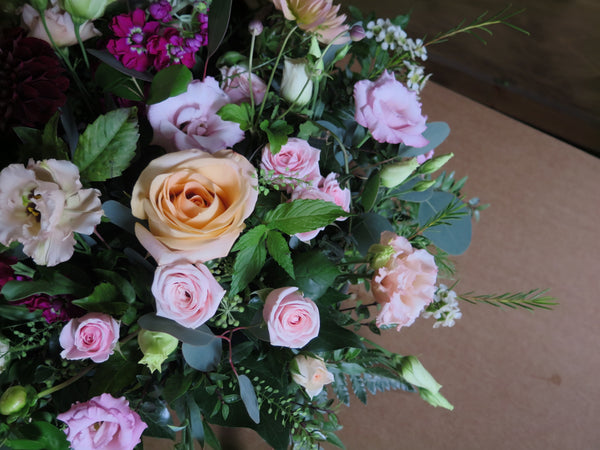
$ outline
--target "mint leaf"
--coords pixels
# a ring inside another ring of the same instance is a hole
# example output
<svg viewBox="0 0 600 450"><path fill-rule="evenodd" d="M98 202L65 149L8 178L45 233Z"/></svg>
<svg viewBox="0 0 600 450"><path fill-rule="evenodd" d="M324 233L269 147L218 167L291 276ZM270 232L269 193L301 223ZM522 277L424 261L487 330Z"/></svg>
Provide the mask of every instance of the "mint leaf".
<svg viewBox="0 0 600 450"><path fill-rule="evenodd" d="M290 253L290 250L287 242L281 233L275 230L270 230L267 235L267 248L269 253L282 268L293 278L295 278L294 273L294 269Z"/></svg>
<svg viewBox="0 0 600 450"><path fill-rule="evenodd" d="M228 104L222 107L217 113L223 120L228 121L235 122L239 124L242 131L248 130L251 126L252 121L251 116L252 111L250 105L246 103L242 103L241 105L232 104Z"/></svg>
<svg viewBox="0 0 600 450"><path fill-rule="evenodd" d="M266 261L265 234L267 229L265 225L259 225L246 233L240 238L234 247L232 251L239 251L235 260L229 295L233 295L245 288L248 284L260 271Z"/></svg>
<svg viewBox="0 0 600 450"><path fill-rule="evenodd" d="M72 161L79 167L81 177L90 181L103 181L120 175L128 166L135 153L138 136L137 108L121 108L100 116L88 126L80 138Z"/></svg>
<svg viewBox="0 0 600 450"><path fill-rule="evenodd" d="M265 119L260 125L261 130L265 131L270 145L270 150L272 154L276 154L280 151L281 147L287 143L288 137L294 130L285 120L279 119L272 123Z"/></svg>
<svg viewBox="0 0 600 450"><path fill-rule="evenodd" d="M329 225L339 217L349 215L342 208L333 203L322 200L304 199L300 199L278 205L275 209L266 214L265 221L270 229L277 229L290 235L298 233L311 231Z"/></svg>

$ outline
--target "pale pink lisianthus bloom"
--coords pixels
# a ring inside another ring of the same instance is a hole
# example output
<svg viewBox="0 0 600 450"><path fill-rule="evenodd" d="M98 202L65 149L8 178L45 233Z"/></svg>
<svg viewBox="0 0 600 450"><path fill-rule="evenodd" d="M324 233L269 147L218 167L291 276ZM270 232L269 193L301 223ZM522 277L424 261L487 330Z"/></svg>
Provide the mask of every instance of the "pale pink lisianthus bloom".
<svg viewBox="0 0 600 450"><path fill-rule="evenodd" d="M68 411L57 415L57 419L68 425L65 431L72 450L133 450L141 440L141 435L148 425L143 422L138 414L129 407L129 403L125 397L115 398L106 393L95 397L84 403L78 402L72 405Z"/></svg>
<svg viewBox="0 0 600 450"><path fill-rule="evenodd" d="M292 379L298 384L303 387L308 395L312 398L319 394L325 385L333 382L334 378L333 374L327 370L324 360L319 357L312 357L304 355L298 355L292 360L291 369Z"/></svg>
<svg viewBox="0 0 600 450"><path fill-rule="evenodd" d="M301 348L318 335L320 327L320 319L318 307L312 300L301 295L296 287L283 287L271 291L267 296L263 312L263 317L268 327L270 341L272 345L293 348Z"/></svg>
<svg viewBox="0 0 600 450"><path fill-rule="evenodd" d="M172 152L194 148L211 153L230 147L243 140L245 135L237 123L223 120L217 113L224 105L231 103L231 99L219 86L218 82L213 77L206 77L204 81L194 80L189 84L186 92L149 106L147 116L154 132L152 143L160 146L169 152Z"/></svg>
<svg viewBox="0 0 600 450"><path fill-rule="evenodd" d="M283 145L277 154L273 154L268 144L263 148L260 166L263 170L267 172L266 177L270 179L272 184L287 188L288 194L296 187L300 187L314 185L320 180L321 176L319 166L320 150L313 147L305 140L297 138L289 138L286 144Z"/></svg>
<svg viewBox="0 0 600 450"><path fill-rule="evenodd" d="M119 338L119 322L110 316L103 313L91 312L79 318L72 319L65 325L60 334L59 341L62 348L61 357L70 360L77 360L89 358L96 363L100 363L106 361L113 352Z"/></svg>
<svg viewBox="0 0 600 450"><path fill-rule="evenodd" d="M266 85L262 79L253 73L249 74L248 68L238 65L228 67L223 67L220 69L223 79L221 86L223 90L230 98L232 103L238 104L251 102L250 92L252 92L253 99L255 104L261 104L266 93Z"/></svg>
<svg viewBox="0 0 600 450"><path fill-rule="evenodd" d="M224 295L225 291L216 280L206 266L199 264L194 265L193 264L172 264L157 267L151 289L156 301L157 315L168 318L187 328L197 328L214 316Z"/></svg>
<svg viewBox="0 0 600 450"><path fill-rule="evenodd" d="M283 13L286 19L296 21L298 27L304 31L315 34L320 42L326 44L334 43L337 44L344 44L350 41L348 32L349 26L345 24L346 16L343 14L337 15L341 5L333 5L331 0L273 0L274 6Z"/></svg>
<svg viewBox="0 0 600 450"><path fill-rule="evenodd" d="M74 45L78 42L76 36L73 21L70 14L66 11L61 9L56 0L52 0L51 7L44 11L45 20L52 39L58 47L65 47ZM38 11L29 4L25 4L22 9L22 21L25 28L29 30L27 36L37 38L45 41L51 44L50 38L44 27ZM95 28L92 22L88 20L79 26L79 31L82 41L101 35L100 31Z"/></svg>
<svg viewBox="0 0 600 450"><path fill-rule="evenodd" d="M381 143L402 144L418 148L427 145L428 140L421 135L426 129L426 117L421 114L421 105L415 92L409 90L388 71L384 72L376 81L362 80L356 83L354 87L355 111L355 120L370 131L374 139Z"/></svg>
<svg viewBox="0 0 600 450"><path fill-rule="evenodd" d="M334 198L329 194L314 186L310 186L306 187L298 187L292 192L291 201L302 199L319 200L335 203ZM298 233L293 235L303 242L307 242L316 237L325 227L321 227L314 230Z"/></svg>
<svg viewBox="0 0 600 450"><path fill-rule="evenodd" d="M371 291L374 298L382 307L376 321L377 327L392 325L396 325L398 330L404 326L410 326L426 306L433 301L436 289L437 267L433 256L424 249L414 249L406 238L389 231L385 231L381 233L380 245L389 246L394 250L385 264L376 270L371 281Z"/></svg>
<svg viewBox="0 0 600 450"><path fill-rule="evenodd" d="M230 150L222 150L213 154L193 149L166 154L153 160L141 173L133 189L131 202L132 214L137 218L148 221L148 229L138 223L134 230L139 241L160 265L176 262L188 262L194 264L226 256L245 226L244 221L253 211L258 197L256 168L241 155Z"/></svg>
<svg viewBox="0 0 600 450"><path fill-rule="evenodd" d="M17 241L23 244L23 252L32 258L37 265L54 266L71 258L76 242L73 233L92 234L96 225L100 222L103 212L101 208L100 193L97 189L82 189L77 166L68 161L50 159L37 162L30 160L27 167L20 164L12 164L0 171L0 243L7 246L12 242Z"/></svg>
<svg viewBox="0 0 600 450"><path fill-rule="evenodd" d="M342 189L337 179L338 174L334 173L330 173L319 181L318 186L319 190L331 196L335 204L342 208L346 212L350 212L351 192L347 187ZM348 218L343 216L336 220L342 221Z"/></svg>
<svg viewBox="0 0 600 450"><path fill-rule="evenodd" d="M433 150L431 150L424 154L418 155L416 156L416 160L419 165L433 158L435 150L431 149Z"/></svg>

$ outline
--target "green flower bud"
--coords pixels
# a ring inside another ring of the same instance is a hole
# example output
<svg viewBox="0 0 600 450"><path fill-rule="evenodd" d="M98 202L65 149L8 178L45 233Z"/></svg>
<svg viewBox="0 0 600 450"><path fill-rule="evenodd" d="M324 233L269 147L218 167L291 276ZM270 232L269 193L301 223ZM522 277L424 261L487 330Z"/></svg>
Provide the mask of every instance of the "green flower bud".
<svg viewBox="0 0 600 450"><path fill-rule="evenodd" d="M429 174L434 172L438 170L443 166L454 156L452 152L448 154L442 155L433 158L423 163L418 169L418 173L423 174Z"/></svg>
<svg viewBox="0 0 600 450"><path fill-rule="evenodd" d="M385 266L394 253L394 249L392 246L380 244L372 244L369 249L367 256L369 263L372 268L376 270L380 268Z"/></svg>
<svg viewBox="0 0 600 450"><path fill-rule="evenodd" d="M428 189L436 183L436 180L424 180L415 184L412 189L413 191L420 192L424 191Z"/></svg>
<svg viewBox="0 0 600 450"><path fill-rule="evenodd" d="M415 356L407 356L402 359L400 372L402 377L409 383L420 388L423 388L434 393L438 392L441 386L423 366Z"/></svg>
<svg viewBox="0 0 600 450"><path fill-rule="evenodd" d="M97 19L103 15L107 6L115 0L63 0L62 5L65 10L70 13L74 20L79 19L84 21Z"/></svg>
<svg viewBox="0 0 600 450"><path fill-rule="evenodd" d="M4 415L8 415L13 414L18 412L26 405L27 401L27 391L25 387L17 385L18 386L11 386L4 392L0 398L0 414Z"/></svg>
<svg viewBox="0 0 600 450"><path fill-rule="evenodd" d="M155 370L161 371L162 364L167 358L177 347L179 342L178 339L166 333L149 331L144 329L138 335L138 344L144 356L138 363L147 365L151 372Z"/></svg>
<svg viewBox="0 0 600 450"><path fill-rule="evenodd" d="M42 13L45 11L48 5L48 1L46 0L32 0L31 2L31 6L39 12Z"/></svg>
<svg viewBox="0 0 600 450"><path fill-rule="evenodd" d="M421 388L419 391L421 398L430 404L435 407L441 407L450 410L454 409L453 405L444 397L438 392L432 392L426 389Z"/></svg>
<svg viewBox="0 0 600 450"><path fill-rule="evenodd" d="M408 160L396 163L385 165L381 171L381 184L388 188L392 188L404 182L413 172L419 165L415 157Z"/></svg>

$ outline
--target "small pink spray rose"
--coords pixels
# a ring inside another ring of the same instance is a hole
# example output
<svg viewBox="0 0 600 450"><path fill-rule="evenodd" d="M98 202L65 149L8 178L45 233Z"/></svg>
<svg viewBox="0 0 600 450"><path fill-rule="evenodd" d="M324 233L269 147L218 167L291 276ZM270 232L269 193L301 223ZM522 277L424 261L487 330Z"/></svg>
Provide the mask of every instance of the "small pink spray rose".
<svg viewBox="0 0 600 450"><path fill-rule="evenodd" d="M107 360L113 352L119 338L119 322L108 315L103 313L91 312L79 318L71 319L65 326L60 333L59 342L63 349L61 353L62 358L70 360L78 360L88 358L97 363L101 363Z"/></svg>
<svg viewBox="0 0 600 450"><path fill-rule="evenodd" d="M396 144L403 143L409 146L420 147L427 145L428 140L421 135L426 129L426 118L421 113L421 105L415 92L409 90L401 83L395 79L394 74L386 71L375 81L363 80L356 83L354 87L354 97L356 106L355 119L359 124L369 129L374 139L379 142Z"/></svg>
<svg viewBox="0 0 600 450"><path fill-rule="evenodd" d="M301 348L318 335L320 327L320 320L318 307L312 300L304 297L299 293L297 287L285 287L274 290L267 296L263 312L263 318L267 323L271 345L293 348Z"/></svg>
<svg viewBox="0 0 600 450"><path fill-rule="evenodd" d="M309 185L315 185L321 178L319 166L320 150L310 146L308 142L302 139L296 138L289 138L287 143L283 145L277 154L273 154L269 145L265 146L262 151L261 168L267 172L267 177L271 179L272 183L282 187L286 187L289 194L297 186L303 187Z"/></svg>
<svg viewBox="0 0 600 450"><path fill-rule="evenodd" d="M250 93L252 92L252 96L255 104L261 104L264 98L266 91L266 85L262 79L253 73L251 75L247 68L239 65L229 67L222 67L220 70L223 78L222 87L223 91L230 97L232 103L239 104L244 103L251 103Z"/></svg>
<svg viewBox="0 0 600 450"><path fill-rule="evenodd" d="M58 415L57 419L67 424L67 428L65 432L73 450L133 450L141 440L141 434L147 426L136 412L130 409L129 404L125 397L115 398L106 393L95 397L84 403L77 402L67 411Z"/></svg>

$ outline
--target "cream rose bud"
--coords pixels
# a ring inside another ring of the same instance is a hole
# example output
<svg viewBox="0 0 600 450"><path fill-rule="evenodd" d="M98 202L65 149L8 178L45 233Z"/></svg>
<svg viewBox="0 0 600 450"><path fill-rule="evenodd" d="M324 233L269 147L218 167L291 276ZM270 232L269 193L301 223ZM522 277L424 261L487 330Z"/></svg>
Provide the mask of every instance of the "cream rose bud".
<svg viewBox="0 0 600 450"><path fill-rule="evenodd" d="M187 150L164 155L150 162L140 175L133 189L131 202L132 212L135 217L148 221L149 230L136 223L135 234L142 244L160 265L186 261L194 264L226 256L244 227L244 221L253 211L258 195L256 170L244 157L230 150L222 150L213 154L196 150Z"/></svg>
<svg viewBox="0 0 600 450"><path fill-rule="evenodd" d="M215 279L206 266L199 264L194 265L185 263L186 264L172 264L157 267L151 289L156 301L157 315L171 319L183 326L195 329L210 319L216 312L225 292Z"/></svg>
<svg viewBox="0 0 600 450"><path fill-rule="evenodd" d="M51 159L37 162L30 160L27 167L20 164L12 164L0 171L0 243L7 246L16 241L23 244L23 252L32 258L37 265L53 266L70 259L74 251L75 242L74 233L91 234L103 215L98 189L82 189L77 166L68 161Z"/></svg>
<svg viewBox="0 0 600 450"><path fill-rule="evenodd" d="M64 47L74 45L78 42L76 36L73 21L69 13L63 10L57 5L56 5L44 11L45 21L53 41L59 47ZM22 11L22 20L25 27L29 30L28 37L34 37L45 41L51 43L50 39L41 19L39 12L29 4L24 4ZM79 32L82 42L102 34L96 29L91 21L87 21L79 26Z"/></svg>
<svg viewBox="0 0 600 450"><path fill-rule="evenodd" d="M324 385L334 382L334 375L327 370L324 360L320 358L314 358L303 355L298 355L293 359L291 366L291 373L293 381L302 386L311 398L319 394L322 390Z"/></svg>
<svg viewBox="0 0 600 450"><path fill-rule="evenodd" d="M307 60L303 58L292 59L286 58L284 62L284 66L281 84L281 88L280 92L282 97L289 102L301 106L307 105L311 101L313 90L313 83L307 69Z"/></svg>
<svg viewBox="0 0 600 450"><path fill-rule="evenodd" d="M318 335L320 326L320 320L318 307L313 301L302 296L298 291L298 287L284 287L271 291L266 299L262 317L267 323L271 345L293 348L301 348Z"/></svg>

